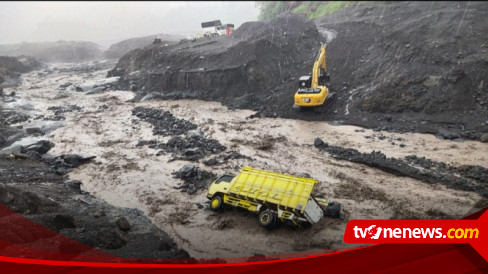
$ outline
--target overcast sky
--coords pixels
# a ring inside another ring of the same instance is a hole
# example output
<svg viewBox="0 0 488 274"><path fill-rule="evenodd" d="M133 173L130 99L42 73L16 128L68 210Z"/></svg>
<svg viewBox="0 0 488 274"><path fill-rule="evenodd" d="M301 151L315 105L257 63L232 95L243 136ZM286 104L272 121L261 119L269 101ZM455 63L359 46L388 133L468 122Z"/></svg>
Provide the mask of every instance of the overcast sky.
<svg viewBox="0 0 488 274"><path fill-rule="evenodd" d="M195 34L201 30L201 22L210 21L219 19L223 24L232 23L237 27L244 22L257 20L258 10L253 2L97 2L83 2L0 2L0 44L27 42L32 42L66 40L84 40L97 42L103 46L128 38L164 33L175 34Z"/></svg>

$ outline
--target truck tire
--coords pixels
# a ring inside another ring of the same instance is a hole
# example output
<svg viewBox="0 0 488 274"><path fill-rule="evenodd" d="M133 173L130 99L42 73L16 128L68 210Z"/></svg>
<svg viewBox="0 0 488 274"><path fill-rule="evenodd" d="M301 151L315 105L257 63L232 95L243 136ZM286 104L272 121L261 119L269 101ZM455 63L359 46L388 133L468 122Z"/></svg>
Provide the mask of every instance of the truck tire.
<svg viewBox="0 0 488 274"><path fill-rule="evenodd" d="M261 212L258 217L258 223L263 227L268 228L272 228L276 222L276 217L274 213L269 210L265 210Z"/></svg>
<svg viewBox="0 0 488 274"><path fill-rule="evenodd" d="M210 203L210 209L214 211L218 211L222 209L222 200L221 196L216 196L214 197L213 197Z"/></svg>
<svg viewBox="0 0 488 274"><path fill-rule="evenodd" d="M325 207L324 215L332 218L338 218L340 217L341 209L341 204L340 204L336 202L330 202L326 208Z"/></svg>

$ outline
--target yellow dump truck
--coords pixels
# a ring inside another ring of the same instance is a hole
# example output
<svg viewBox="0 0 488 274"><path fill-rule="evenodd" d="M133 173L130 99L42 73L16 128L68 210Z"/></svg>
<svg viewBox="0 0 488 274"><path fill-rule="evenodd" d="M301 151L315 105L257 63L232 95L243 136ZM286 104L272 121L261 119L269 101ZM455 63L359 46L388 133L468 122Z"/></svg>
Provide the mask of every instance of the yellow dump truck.
<svg viewBox="0 0 488 274"><path fill-rule="evenodd" d="M243 208L258 214L258 222L262 227L271 228L275 226L277 222L281 222L299 226L302 223L308 223L313 224L318 222L324 217L324 211L322 207L327 205L327 200L315 198L312 194L314 187L318 182L316 179L304 178L272 172L256 169L249 167L243 167L237 176L226 174L219 177L210 184L206 197L211 200L210 205L210 209L216 211L221 210L224 204L232 206Z"/></svg>

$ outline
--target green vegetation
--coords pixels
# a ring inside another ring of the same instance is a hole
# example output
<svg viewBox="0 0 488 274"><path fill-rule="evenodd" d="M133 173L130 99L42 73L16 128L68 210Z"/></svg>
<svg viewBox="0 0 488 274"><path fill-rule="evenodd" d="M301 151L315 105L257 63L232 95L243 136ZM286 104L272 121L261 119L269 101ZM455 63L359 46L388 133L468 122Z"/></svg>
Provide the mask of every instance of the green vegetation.
<svg viewBox="0 0 488 274"><path fill-rule="evenodd" d="M257 0L256 5L260 10L260 14L258 15L258 19L261 20L269 20L273 18L279 14L284 12L288 10L288 6L286 1L258 1Z"/></svg>
<svg viewBox="0 0 488 274"><path fill-rule="evenodd" d="M329 14L333 13L341 9L354 4L357 4L357 2L343 1L328 1L330 2L325 2L320 4L315 10L316 11L310 11L306 13L306 17L310 19L314 19Z"/></svg>
<svg viewBox="0 0 488 274"><path fill-rule="evenodd" d="M286 11L292 11L293 13L300 14L305 16L309 19L313 19L327 15L335 12L343 8L360 3L356 1L296 1L293 2L281 1L268 2L270 1L257 1L256 4L260 9L260 13L258 17L259 20L267 20L271 19L277 15Z"/></svg>
<svg viewBox="0 0 488 274"><path fill-rule="evenodd" d="M314 2L310 1L305 1L307 2L304 2L294 9L293 12L299 14L305 14L310 11Z"/></svg>

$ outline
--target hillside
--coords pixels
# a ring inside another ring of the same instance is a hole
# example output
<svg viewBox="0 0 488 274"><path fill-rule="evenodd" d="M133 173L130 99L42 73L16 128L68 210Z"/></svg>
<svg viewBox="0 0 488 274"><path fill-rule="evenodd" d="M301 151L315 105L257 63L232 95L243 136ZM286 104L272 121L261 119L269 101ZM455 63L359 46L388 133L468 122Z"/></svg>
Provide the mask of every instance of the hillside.
<svg viewBox="0 0 488 274"><path fill-rule="evenodd" d="M365 2L351 1L256 1L257 4L260 10L259 19L262 20L267 20L271 19L280 14L284 12L291 12L302 15L310 19L314 19L322 17L347 7L352 6L365 4Z"/></svg>
<svg viewBox="0 0 488 274"><path fill-rule="evenodd" d="M20 74L28 72L32 70L40 68L41 64L35 58L26 56L14 57L0 56L0 90L4 87L11 86L15 86L20 80Z"/></svg>
<svg viewBox="0 0 488 274"><path fill-rule="evenodd" d="M150 97L177 98L187 97L221 101L228 106L260 110L263 115L312 120L334 120L342 123L385 128L391 130L435 133L448 131L465 138L476 139L488 131L486 123L488 98L484 81L487 77L487 43L483 30L488 23L488 4L479 2L467 4L462 2L416 3L401 2L397 3L368 3L351 6L311 22L298 15L285 13L267 22L248 22L237 29L233 35L167 47L156 45L125 55L108 76L122 76L119 86L125 89L138 89L143 97L148 93L163 93ZM310 73L319 44L327 40L327 61L331 78L330 89L338 96L313 112L296 112L291 107L298 77Z"/></svg>
<svg viewBox="0 0 488 274"><path fill-rule="evenodd" d="M60 40L55 42L30 43L8 44L0 45L0 55L9 56L16 56L25 55L32 56L44 62L74 62L92 60L100 57L101 53L100 46L94 43L85 41L64 41Z"/></svg>
<svg viewBox="0 0 488 274"><path fill-rule="evenodd" d="M117 59L121 57L130 51L136 49L145 47L151 44L157 38L161 39L163 44L174 44L184 37L179 35L161 34L153 35L128 39L119 42L111 45L104 53L104 57L111 59Z"/></svg>

